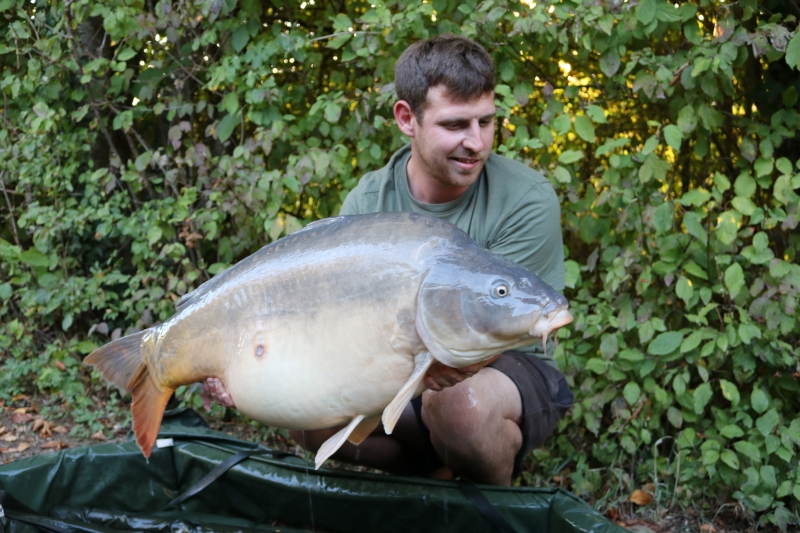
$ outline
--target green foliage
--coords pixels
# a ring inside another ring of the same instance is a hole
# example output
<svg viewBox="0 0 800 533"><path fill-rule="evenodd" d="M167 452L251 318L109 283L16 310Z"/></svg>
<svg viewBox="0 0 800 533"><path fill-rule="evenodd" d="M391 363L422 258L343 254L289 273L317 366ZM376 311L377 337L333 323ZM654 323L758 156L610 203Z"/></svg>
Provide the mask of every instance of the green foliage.
<svg viewBox="0 0 800 533"><path fill-rule="evenodd" d="M530 164L551 178L561 198L568 259L566 281L576 323L562 332L557 355L577 395L576 407L545 450L538 450L524 483L546 478L573 456L571 489L610 507L647 482L655 484L656 504L740 501L752 515L782 527L796 523L800 506L798 392L798 203L798 66L797 3L772 0L730 2L641 0L637 3L568 0L527 3L498 0L366 3L217 1L177 3L114 0L105 2L0 1L0 92L4 95L0 131L0 347L3 359L1 397L36 388L78 406L99 383L77 364L96 344L168 318L178 297L259 247L317 218L334 215L360 174L383 165L404 140L392 123L392 67L409 42L448 31L479 40L492 53L498 69L496 151Z"/></svg>

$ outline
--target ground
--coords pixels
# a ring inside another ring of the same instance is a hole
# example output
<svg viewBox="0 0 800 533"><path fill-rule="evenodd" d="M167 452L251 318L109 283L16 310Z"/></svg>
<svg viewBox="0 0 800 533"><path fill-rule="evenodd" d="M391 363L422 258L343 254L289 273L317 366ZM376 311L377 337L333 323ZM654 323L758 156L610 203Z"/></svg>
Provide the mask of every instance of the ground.
<svg viewBox="0 0 800 533"><path fill-rule="evenodd" d="M75 431L83 425L74 421L69 415L60 412L47 418L39 413L42 398L20 395L13 398L11 402L0 401L0 461L6 463L27 457L47 453L53 453L61 449L107 442L121 442L126 440L129 428L115 425L85 437L75 436L88 433L84 431ZM617 508L608 509L607 518L635 533L756 533L755 524L744 516L741 508L734 505L725 506L709 516L698 515L691 509L677 509L654 508L645 494L639 496L641 505L630 502ZM233 414L233 410L229 410L225 416L209 416L202 408L198 410L213 429L233 435L244 440L263 441L269 447L311 458L310 454L306 454L282 431L267 429ZM560 475L552 480L553 486L563 486L566 480ZM777 528L759 527L757 531L768 533L777 532ZM364 470L344 465L335 465L347 469Z"/></svg>

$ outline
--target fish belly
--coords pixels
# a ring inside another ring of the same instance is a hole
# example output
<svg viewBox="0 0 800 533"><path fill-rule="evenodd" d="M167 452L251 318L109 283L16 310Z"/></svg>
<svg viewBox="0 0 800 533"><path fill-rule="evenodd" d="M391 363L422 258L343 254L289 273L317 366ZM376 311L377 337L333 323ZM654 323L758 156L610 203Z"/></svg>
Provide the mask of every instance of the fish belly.
<svg viewBox="0 0 800 533"><path fill-rule="evenodd" d="M248 416L265 424L292 429L322 429L345 422L360 414L367 415L378 414L388 405L411 374L414 367L413 354L400 349L391 341L395 328L390 316L383 316L373 308L366 307L359 310L330 309L315 312L312 318L303 320L298 317L266 317L241 328L226 371L221 378L239 411Z"/></svg>

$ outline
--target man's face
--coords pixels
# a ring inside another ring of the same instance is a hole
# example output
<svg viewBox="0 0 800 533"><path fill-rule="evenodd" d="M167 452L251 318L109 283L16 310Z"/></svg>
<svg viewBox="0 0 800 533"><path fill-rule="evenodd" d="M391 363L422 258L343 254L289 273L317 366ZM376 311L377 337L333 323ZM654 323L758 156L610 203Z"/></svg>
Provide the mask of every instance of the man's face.
<svg viewBox="0 0 800 533"><path fill-rule="evenodd" d="M442 85L429 89L427 99L428 105L424 112L422 124L414 118L414 136L412 140L412 159L409 163L422 179L435 181L440 186L468 187L477 180L491 151L494 133L494 119L496 112L493 92L484 93L479 99L469 102L457 101L450 98Z"/></svg>

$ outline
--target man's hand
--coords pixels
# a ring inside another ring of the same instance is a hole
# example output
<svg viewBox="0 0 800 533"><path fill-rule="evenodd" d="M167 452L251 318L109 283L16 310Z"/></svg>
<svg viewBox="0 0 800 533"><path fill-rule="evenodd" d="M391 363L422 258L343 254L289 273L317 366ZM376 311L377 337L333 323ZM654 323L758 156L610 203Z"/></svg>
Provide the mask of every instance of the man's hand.
<svg viewBox="0 0 800 533"><path fill-rule="evenodd" d="M436 391L440 391L447 387L453 386L472 376L485 366L494 362L501 354L497 354L485 361L461 368L457 368L449 367L439 362L433 364L424 378L425 385L430 389Z"/></svg>
<svg viewBox="0 0 800 533"><path fill-rule="evenodd" d="M232 399L219 379L215 377L210 377L202 382L202 389L201 396L203 399L204 406L207 411L211 411L211 404L216 403L228 407L235 407Z"/></svg>

